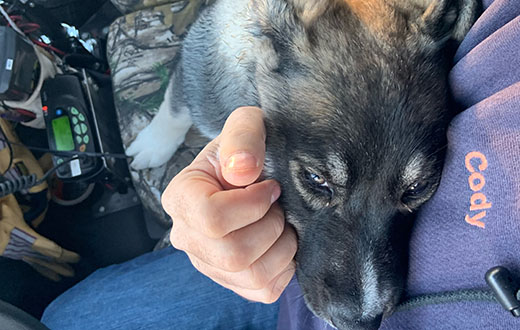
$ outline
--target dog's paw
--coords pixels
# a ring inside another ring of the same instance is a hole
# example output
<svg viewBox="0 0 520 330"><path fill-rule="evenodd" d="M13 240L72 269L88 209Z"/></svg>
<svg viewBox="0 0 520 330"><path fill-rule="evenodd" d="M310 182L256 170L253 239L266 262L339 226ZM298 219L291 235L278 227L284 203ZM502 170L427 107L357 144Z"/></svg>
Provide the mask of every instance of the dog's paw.
<svg viewBox="0 0 520 330"><path fill-rule="evenodd" d="M177 134L172 130L166 134L160 130L154 129L154 125L151 124L139 133L137 137L128 148L126 152L127 155L133 157L131 167L137 170L159 167L167 162L171 158L178 148L184 141L185 133L181 135Z"/></svg>

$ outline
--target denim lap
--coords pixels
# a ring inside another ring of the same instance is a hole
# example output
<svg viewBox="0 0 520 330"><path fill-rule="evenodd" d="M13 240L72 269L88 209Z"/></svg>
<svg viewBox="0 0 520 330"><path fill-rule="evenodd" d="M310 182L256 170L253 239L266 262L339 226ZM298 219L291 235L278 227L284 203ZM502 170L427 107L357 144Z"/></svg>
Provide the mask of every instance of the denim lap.
<svg viewBox="0 0 520 330"><path fill-rule="evenodd" d="M150 253L119 265L114 265L97 271L59 297L47 307L41 321L52 330L65 329L69 330L80 329L207 329L275 329L278 315L278 303L270 305L250 302L215 283L200 273L193 267L185 254L170 247L163 250Z"/></svg>

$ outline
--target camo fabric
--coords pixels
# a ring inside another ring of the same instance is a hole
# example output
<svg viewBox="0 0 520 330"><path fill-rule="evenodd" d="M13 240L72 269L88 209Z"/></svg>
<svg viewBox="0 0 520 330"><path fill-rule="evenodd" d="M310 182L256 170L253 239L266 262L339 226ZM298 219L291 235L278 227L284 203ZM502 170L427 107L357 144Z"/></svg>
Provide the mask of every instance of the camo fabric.
<svg viewBox="0 0 520 330"><path fill-rule="evenodd" d="M207 4L208 0L192 0L180 1L170 0L169 3L136 11L119 18L111 25L108 40L107 53L113 78L115 102L124 146L128 147L142 129L148 125L159 108L172 71L176 63L176 56L188 25L194 21L201 7ZM152 216L166 229L170 227L172 221L164 212L160 203L160 195L172 178L189 163L207 142L192 128L188 134L185 142L167 164L159 168L140 171L132 171L132 179L145 208L146 216ZM119 7L127 11L133 8L143 8L151 4L165 3L165 0L112 0Z"/></svg>
<svg viewBox="0 0 520 330"><path fill-rule="evenodd" d="M111 2L124 14L130 13L141 9L159 6L159 5L171 3L176 2L188 2L181 0L177 1L173 0L112 0Z"/></svg>

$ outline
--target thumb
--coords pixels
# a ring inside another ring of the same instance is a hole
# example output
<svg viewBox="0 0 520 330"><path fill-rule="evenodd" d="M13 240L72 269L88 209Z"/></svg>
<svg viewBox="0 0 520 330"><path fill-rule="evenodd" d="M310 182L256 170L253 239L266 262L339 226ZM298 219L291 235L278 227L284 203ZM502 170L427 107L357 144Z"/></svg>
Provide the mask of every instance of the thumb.
<svg viewBox="0 0 520 330"><path fill-rule="evenodd" d="M220 142L219 157L223 178L229 183L235 186L246 186L256 181L262 172L265 154L265 140L266 136L262 110L256 107L242 107L234 111L227 120L220 136Z"/></svg>

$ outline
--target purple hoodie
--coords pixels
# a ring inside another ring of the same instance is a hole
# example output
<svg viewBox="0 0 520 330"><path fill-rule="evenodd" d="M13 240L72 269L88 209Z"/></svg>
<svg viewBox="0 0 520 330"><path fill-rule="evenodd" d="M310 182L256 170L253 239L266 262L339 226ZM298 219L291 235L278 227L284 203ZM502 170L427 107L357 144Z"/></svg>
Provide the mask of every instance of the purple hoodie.
<svg viewBox="0 0 520 330"><path fill-rule="evenodd" d="M441 182L436 195L420 210L410 243L409 269L406 294L411 297L459 290L488 288L483 276L492 266L503 265L509 268L514 275L520 277L520 0L483 0L485 11L459 48L450 77L451 88L456 101L465 110L454 119L449 129L447 156ZM494 301L460 301L426 305L395 313L383 322L381 329L520 329L520 318L516 319ZM282 297L278 325L279 330L333 329L313 315L305 305L297 281L293 279Z"/></svg>

